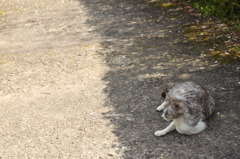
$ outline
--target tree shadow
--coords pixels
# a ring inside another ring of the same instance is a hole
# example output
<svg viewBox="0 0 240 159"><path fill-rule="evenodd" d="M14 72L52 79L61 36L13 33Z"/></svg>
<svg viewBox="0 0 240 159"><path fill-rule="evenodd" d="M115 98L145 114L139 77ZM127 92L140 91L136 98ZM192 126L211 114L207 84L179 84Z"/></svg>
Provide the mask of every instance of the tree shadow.
<svg viewBox="0 0 240 159"><path fill-rule="evenodd" d="M144 1L138 0L94 0L90 1L86 0L80 0L80 2L85 8L90 16L87 22L93 28L93 32L100 34L103 40L101 44L103 49L99 54L104 57L110 69L106 74L103 80L107 82L107 87L105 91L108 95L105 105L113 108L113 111L104 114L104 117L110 121L115 127L114 133L118 136L121 147L124 151L123 158L129 159L132 158L175 158L235 158L240 155L238 147L240 142L239 129L237 125L239 121L238 115L240 111L238 107L239 103L238 96L240 92L239 82L239 67L235 65L218 65L200 55L209 49L207 45L197 42L188 41L182 30L182 26L195 22L195 17L186 14L178 7L170 8L158 7ZM206 87L211 92L217 101L217 107L216 112L213 117L209 120L209 126L207 130L200 134L191 136L180 135L175 131L163 137L155 137L153 134L156 130L165 128L168 123L161 119L161 113L154 112L158 105L163 101L160 97L161 91L180 82L193 81Z"/></svg>

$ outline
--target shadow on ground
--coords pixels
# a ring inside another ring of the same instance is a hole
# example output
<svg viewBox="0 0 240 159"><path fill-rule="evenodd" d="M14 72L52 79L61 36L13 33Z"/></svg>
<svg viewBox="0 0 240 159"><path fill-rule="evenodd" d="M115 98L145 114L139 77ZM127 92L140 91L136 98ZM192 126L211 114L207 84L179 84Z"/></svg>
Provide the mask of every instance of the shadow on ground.
<svg viewBox="0 0 240 159"><path fill-rule="evenodd" d="M195 17L187 15L179 8L171 8L157 7L147 2L136 0L94 0L90 1L86 0L80 0L80 2L87 10L90 17L86 23L92 26L93 30L101 35L104 40L102 43L103 50L99 54L105 58L106 62L110 69L103 80L107 82L107 87L105 91L108 95L106 106L113 107L113 111L103 115L116 127L114 133L118 136L121 147L124 151L123 158L129 159L144 158L148 159L155 158L236 158L240 155L239 148L240 139L239 128L239 115L240 111L239 104L240 84L239 73L240 67L236 65L219 65L208 59L200 55L209 49L207 45L195 42L190 42L186 39L182 30L182 25L191 24L196 20ZM160 97L161 91L168 87L184 81L193 81L206 87L213 95L217 101L217 105L216 112L210 120L208 129L200 134L192 136L180 135L175 131L163 137L154 137L153 133L157 130L165 127L168 123L160 118L161 114L154 111L162 101Z"/></svg>

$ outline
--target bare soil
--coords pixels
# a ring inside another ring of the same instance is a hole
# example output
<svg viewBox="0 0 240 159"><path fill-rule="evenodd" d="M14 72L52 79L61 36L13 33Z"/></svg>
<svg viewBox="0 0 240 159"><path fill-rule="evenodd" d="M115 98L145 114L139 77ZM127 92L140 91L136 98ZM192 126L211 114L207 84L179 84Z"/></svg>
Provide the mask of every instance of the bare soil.
<svg viewBox="0 0 240 159"><path fill-rule="evenodd" d="M0 158L6 159L15 158L49 158L118 159L145 159L226 158L237 159L240 155L239 149L240 145L240 104L239 100L240 90L240 67L239 63L223 65L204 56L209 49L209 44L189 40L183 30L183 25L194 23L199 17L187 14L180 8L159 7L142 0L77 0L22 0L0 0L0 9L5 14L0 16ZM175 131L163 137L157 137L153 135L156 130L164 128L169 123L161 119L161 114L154 111L163 100L160 97L162 90L184 81L192 81L204 86L213 94L217 104L215 113L209 121L207 130L197 135L187 136L179 134Z"/></svg>

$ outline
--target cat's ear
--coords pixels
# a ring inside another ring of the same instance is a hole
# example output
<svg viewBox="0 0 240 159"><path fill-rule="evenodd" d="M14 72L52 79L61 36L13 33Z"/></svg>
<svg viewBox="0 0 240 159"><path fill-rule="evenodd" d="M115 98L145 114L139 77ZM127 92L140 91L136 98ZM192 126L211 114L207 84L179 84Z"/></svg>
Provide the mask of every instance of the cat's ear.
<svg viewBox="0 0 240 159"><path fill-rule="evenodd" d="M178 102L174 102L173 101L172 106L175 110L179 110L180 108L180 104Z"/></svg>
<svg viewBox="0 0 240 159"><path fill-rule="evenodd" d="M167 89L163 92L162 93L162 97L165 98L166 98L167 94L170 90L171 89Z"/></svg>
<svg viewBox="0 0 240 159"><path fill-rule="evenodd" d="M162 97L165 98L166 98L167 94L166 92L162 92Z"/></svg>
<svg viewBox="0 0 240 159"><path fill-rule="evenodd" d="M165 98L166 98L167 94L169 91L169 89L167 89L163 92L162 93L162 97Z"/></svg>

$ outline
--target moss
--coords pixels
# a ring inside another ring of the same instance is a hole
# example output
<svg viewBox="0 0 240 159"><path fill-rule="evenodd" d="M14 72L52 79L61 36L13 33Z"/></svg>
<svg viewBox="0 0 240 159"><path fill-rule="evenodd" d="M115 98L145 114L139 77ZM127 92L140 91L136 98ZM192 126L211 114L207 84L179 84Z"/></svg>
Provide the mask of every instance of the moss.
<svg viewBox="0 0 240 159"><path fill-rule="evenodd" d="M208 56L223 63L238 62L240 61L240 45L238 41L239 39L233 33L228 31L228 27L226 25L219 23L208 22L210 21L206 22L203 22L203 23L183 25L182 28L184 31L185 36L189 39L188 40L196 43L203 44L209 47L210 47L210 51L208 51L207 56Z"/></svg>
<svg viewBox="0 0 240 159"><path fill-rule="evenodd" d="M227 51L224 52L219 50L215 51L212 51L209 56L221 62L222 63L229 63L236 62L240 62L240 49L238 48L233 48L231 49L238 50L238 51L227 52Z"/></svg>
<svg viewBox="0 0 240 159"><path fill-rule="evenodd" d="M172 3L157 3L153 5L156 5L154 6L167 7L175 7L176 5Z"/></svg>

